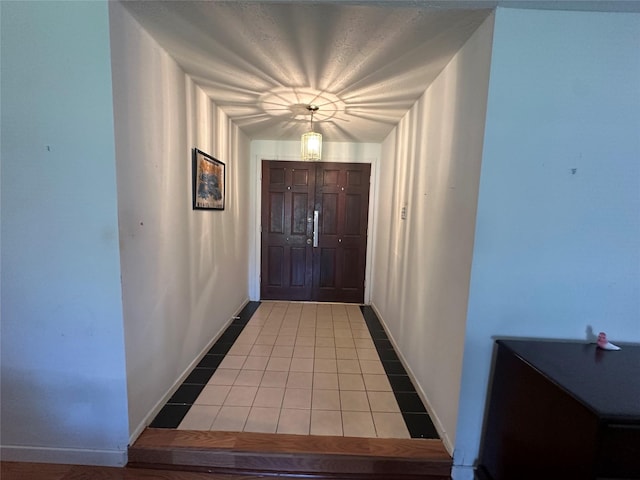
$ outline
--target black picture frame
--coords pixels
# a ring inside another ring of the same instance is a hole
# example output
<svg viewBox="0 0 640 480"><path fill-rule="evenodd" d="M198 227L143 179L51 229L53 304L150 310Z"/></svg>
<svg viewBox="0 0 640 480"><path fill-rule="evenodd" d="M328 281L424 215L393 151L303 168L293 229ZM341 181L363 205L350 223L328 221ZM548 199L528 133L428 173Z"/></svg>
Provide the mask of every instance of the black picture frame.
<svg viewBox="0 0 640 480"><path fill-rule="evenodd" d="M196 148L193 148L192 161L192 175L193 183L192 190L193 210L224 210L225 206L226 188L226 167L224 163L210 155Z"/></svg>

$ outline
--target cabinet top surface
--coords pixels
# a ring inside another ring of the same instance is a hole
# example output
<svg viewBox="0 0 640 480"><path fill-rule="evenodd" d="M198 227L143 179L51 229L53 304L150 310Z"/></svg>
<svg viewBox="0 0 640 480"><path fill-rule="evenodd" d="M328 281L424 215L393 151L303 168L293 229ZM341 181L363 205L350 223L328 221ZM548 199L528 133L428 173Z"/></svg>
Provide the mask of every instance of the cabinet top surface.
<svg viewBox="0 0 640 480"><path fill-rule="evenodd" d="M639 422L640 418L640 345L621 345L621 351L606 351L596 348L595 344L572 342L538 341L532 340L497 340L498 344L505 347L583 403L598 413L601 417L613 420Z"/></svg>

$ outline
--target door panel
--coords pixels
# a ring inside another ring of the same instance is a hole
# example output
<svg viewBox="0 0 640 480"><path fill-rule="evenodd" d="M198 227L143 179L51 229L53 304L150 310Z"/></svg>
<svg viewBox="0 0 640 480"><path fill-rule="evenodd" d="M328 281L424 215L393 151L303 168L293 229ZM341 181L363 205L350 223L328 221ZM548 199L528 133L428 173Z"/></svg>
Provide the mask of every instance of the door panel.
<svg viewBox="0 0 640 480"><path fill-rule="evenodd" d="M269 233L284 233L284 193L278 192L270 193L269 198L268 206L270 213L270 226Z"/></svg>
<svg viewBox="0 0 640 480"><path fill-rule="evenodd" d="M337 217L338 207L338 202L339 198L337 193L322 193L318 209L321 213L320 222L320 235L324 236L337 235L338 231Z"/></svg>
<svg viewBox="0 0 640 480"><path fill-rule="evenodd" d="M359 287L360 278L358 274L359 259L358 250L357 248L343 248L343 268L342 272L343 276L342 281L345 288L353 289Z"/></svg>
<svg viewBox="0 0 640 480"><path fill-rule="evenodd" d="M360 222L361 200L361 195L346 194L345 216L344 235L359 235L361 228Z"/></svg>
<svg viewBox="0 0 640 480"><path fill-rule="evenodd" d="M311 164L302 164L293 169L291 162L263 162L262 221L261 298L266 299L306 300L311 297L312 281L312 245L306 241L312 238L312 225L314 203L313 190L315 183L315 167Z"/></svg>
<svg viewBox="0 0 640 480"><path fill-rule="evenodd" d="M362 303L364 299L364 281L365 277L370 168L369 164L320 163L263 161L262 200L262 234L261 295L263 299L305 300ZM312 247L314 209L319 212L318 231L318 247Z"/></svg>
<svg viewBox="0 0 640 480"><path fill-rule="evenodd" d="M319 212L319 222L320 230L318 252L314 252L314 299L320 301L334 301L354 303L362 303L364 299L364 286L366 262L366 250L370 164L317 163L316 178L321 180L316 182L316 208Z"/></svg>
<svg viewBox="0 0 640 480"><path fill-rule="evenodd" d="M319 273L319 277L318 286L321 288L334 288L335 286L334 279L335 281L336 252L336 248L321 248L318 255L320 268L318 269Z"/></svg>

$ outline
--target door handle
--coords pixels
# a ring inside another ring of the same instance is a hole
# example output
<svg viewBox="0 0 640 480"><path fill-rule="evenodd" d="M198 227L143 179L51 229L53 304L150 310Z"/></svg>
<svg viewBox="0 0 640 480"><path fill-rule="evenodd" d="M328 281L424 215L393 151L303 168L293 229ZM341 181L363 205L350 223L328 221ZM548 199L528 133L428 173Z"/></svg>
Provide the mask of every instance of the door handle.
<svg viewBox="0 0 640 480"><path fill-rule="evenodd" d="M319 223L319 211L315 209L314 214L314 218L313 225L314 223L313 232L313 247L318 247Z"/></svg>

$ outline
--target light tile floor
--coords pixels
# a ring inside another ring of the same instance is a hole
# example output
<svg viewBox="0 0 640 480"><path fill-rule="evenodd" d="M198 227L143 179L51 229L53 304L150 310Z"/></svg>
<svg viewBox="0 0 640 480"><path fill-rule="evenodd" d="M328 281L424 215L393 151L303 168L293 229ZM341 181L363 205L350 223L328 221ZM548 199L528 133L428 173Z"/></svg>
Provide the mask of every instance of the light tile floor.
<svg viewBox="0 0 640 480"><path fill-rule="evenodd" d="M408 431L360 309L357 305L274 302L263 302L253 316L180 424L178 429L209 430L393 438L411 438Z"/></svg>

